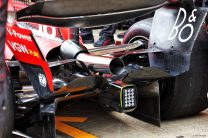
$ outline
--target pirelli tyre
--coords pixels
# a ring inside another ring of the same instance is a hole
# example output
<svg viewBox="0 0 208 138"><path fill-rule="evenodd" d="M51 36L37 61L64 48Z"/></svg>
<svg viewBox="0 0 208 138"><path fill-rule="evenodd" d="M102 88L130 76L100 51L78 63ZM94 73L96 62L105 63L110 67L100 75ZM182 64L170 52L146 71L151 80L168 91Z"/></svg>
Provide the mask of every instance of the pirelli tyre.
<svg viewBox="0 0 208 138"><path fill-rule="evenodd" d="M168 79L163 80L158 83L160 83L161 111L161 117L164 119L169 119L188 116L196 114L204 110L208 107L208 45L207 47L208 41L208 36L206 30L202 28L197 39L191 55L190 70L178 76ZM134 43L135 41L142 40L148 41L151 29L152 19L145 19L133 25L127 32L124 38L123 43Z"/></svg>

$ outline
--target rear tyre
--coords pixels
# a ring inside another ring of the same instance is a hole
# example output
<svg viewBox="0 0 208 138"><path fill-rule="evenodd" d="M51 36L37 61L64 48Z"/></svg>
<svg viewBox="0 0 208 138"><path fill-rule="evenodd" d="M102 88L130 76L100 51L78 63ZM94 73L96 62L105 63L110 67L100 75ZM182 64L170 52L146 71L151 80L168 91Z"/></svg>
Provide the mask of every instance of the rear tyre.
<svg viewBox="0 0 208 138"><path fill-rule="evenodd" d="M13 90L13 86L11 80L10 76L9 78L8 76L7 79L3 83L3 87L4 97L6 98L4 98L2 106L3 106L4 111L2 115L3 115L5 120L4 124L5 123L2 134L3 137L1 138L10 138L12 134L13 129L14 117L14 101Z"/></svg>
<svg viewBox="0 0 208 138"><path fill-rule="evenodd" d="M183 117L193 115L198 113L204 110L208 107L208 69L207 71L208 65L208 54L207 56L208 50L208 39L207 41L208 36L205 29L202 28L197 39L193 49L192 51L190 63L190 70L174 78L169 79L167 80L161 81L160 85L161 101L161 114L164 119L169 119L177 117Z"/></svg>
<svg viewBox="0 0 208 138"><path fill-rule="evenodd" d="M205 29L202 29L199 34L192 52L191 57L191 62L189 71L173 78L160 81L161 111L161 117L164 119L168 119L187 116L191 115L196 114L204 110L208 107L208 53L208 46L205 45L208 43L208 36ZM148 41L151 29L152 19L146 19L135 24L128 30L124 38L124 43L132 43L139 39L144 39Z"/></svg>

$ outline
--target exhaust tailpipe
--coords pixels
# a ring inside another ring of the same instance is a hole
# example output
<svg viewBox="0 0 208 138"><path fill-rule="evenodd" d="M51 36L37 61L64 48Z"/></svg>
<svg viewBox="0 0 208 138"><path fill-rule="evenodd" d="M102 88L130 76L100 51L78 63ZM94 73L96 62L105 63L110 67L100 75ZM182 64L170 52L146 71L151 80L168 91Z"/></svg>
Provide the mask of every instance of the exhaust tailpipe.
<svg viewBox="0 0 208 138"><path fill-rule="evenodd" d="M76 59L77 59L85 63L91 70L104 73L109 73L116 74L116 75L121 73L123 70L125 65L124 64L123 60L122 60L119 58L115 58L99 56L96 56L84 53L80 53L77 57Z"/></svg>
<svg viewBox="0 0 208 138"><path fill-rule="evenodd" d="M76 59L85 63L89 68L90 69L97 72L108 73L116 74L116 75L120 74L123 70L125 66L125 65L123 60L119 58L108 57L102 56L98 56L90 55L85 47L76 45L75 43L70 40L66 40L61 46L60 51L62 57L68 59Z"/></svg>

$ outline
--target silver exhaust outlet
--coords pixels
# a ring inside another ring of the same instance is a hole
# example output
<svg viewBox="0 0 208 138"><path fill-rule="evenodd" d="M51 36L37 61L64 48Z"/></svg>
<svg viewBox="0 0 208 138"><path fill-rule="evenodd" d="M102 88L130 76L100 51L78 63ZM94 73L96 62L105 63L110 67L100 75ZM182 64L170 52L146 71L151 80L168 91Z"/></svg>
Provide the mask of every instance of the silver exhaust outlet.
<svg viewBox="0 0 208 138"><path fill-rule="evenodd" d="M123 60L119 58L106 57L102 56L96 56L84 53L80 53L77 57L77 60L84 62L90 69L97 72L108 73L116 74L116 75L120 74L123 70L125 66Z"/></svg>
<svg viewBox="0 0 208 138"><path fill-rule="evenodd" d="M118 75L119 74L122 72L125 66L124 62L122 59L118 58L101 56L90 55L85 47L81 46L79 46L70 40L67 40L61 45L60 50L61 56L66 59L76 59L83 62L93 71L105 73L110 73Z"/></svg>

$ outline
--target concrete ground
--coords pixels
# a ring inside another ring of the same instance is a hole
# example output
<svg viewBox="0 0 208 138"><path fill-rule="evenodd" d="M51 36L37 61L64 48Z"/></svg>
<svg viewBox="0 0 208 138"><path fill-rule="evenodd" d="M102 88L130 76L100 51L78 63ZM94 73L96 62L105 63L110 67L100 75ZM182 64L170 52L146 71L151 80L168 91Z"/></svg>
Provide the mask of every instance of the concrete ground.
<svg viewBox="0 0 208 138"><path fill-rule="evenodd" d="M208 138L208 109L195 116L184 118L177 119L173 120L163 121L161 123L161 127L156 126L142 121L138 119L123 113L119 113L112 111L108 111L103 108L96 103L89 100L84 99L72 101L65 105L60 108L59 109L56 114L56 118L57 138L118 138ZM29 129L28 134L29 136L33 136L33 138L42 138L38 135L41 130L36 128L37 129L31 128L33 129ZM18 137L14 136L11 138L22 138Z"/></svg>
<svg viewBox="0 0 208 138"><path fill-rule="evenodd" d="M166 121L162 121L161 127L159 127L146 123L128 115L115 112L106 111L100 106L96 103L86 100L81 100L70 104L61 109L57 112L57 116L81 117L87 118L86 122L78 123L66 123L67 125L72 126L83 131L100 138L208 138L208 110L205 111L195 116L190 117L186 118L172 120ZM57 138L68 138L71 137L62 133L58 132L57 134Z"/></svg>

